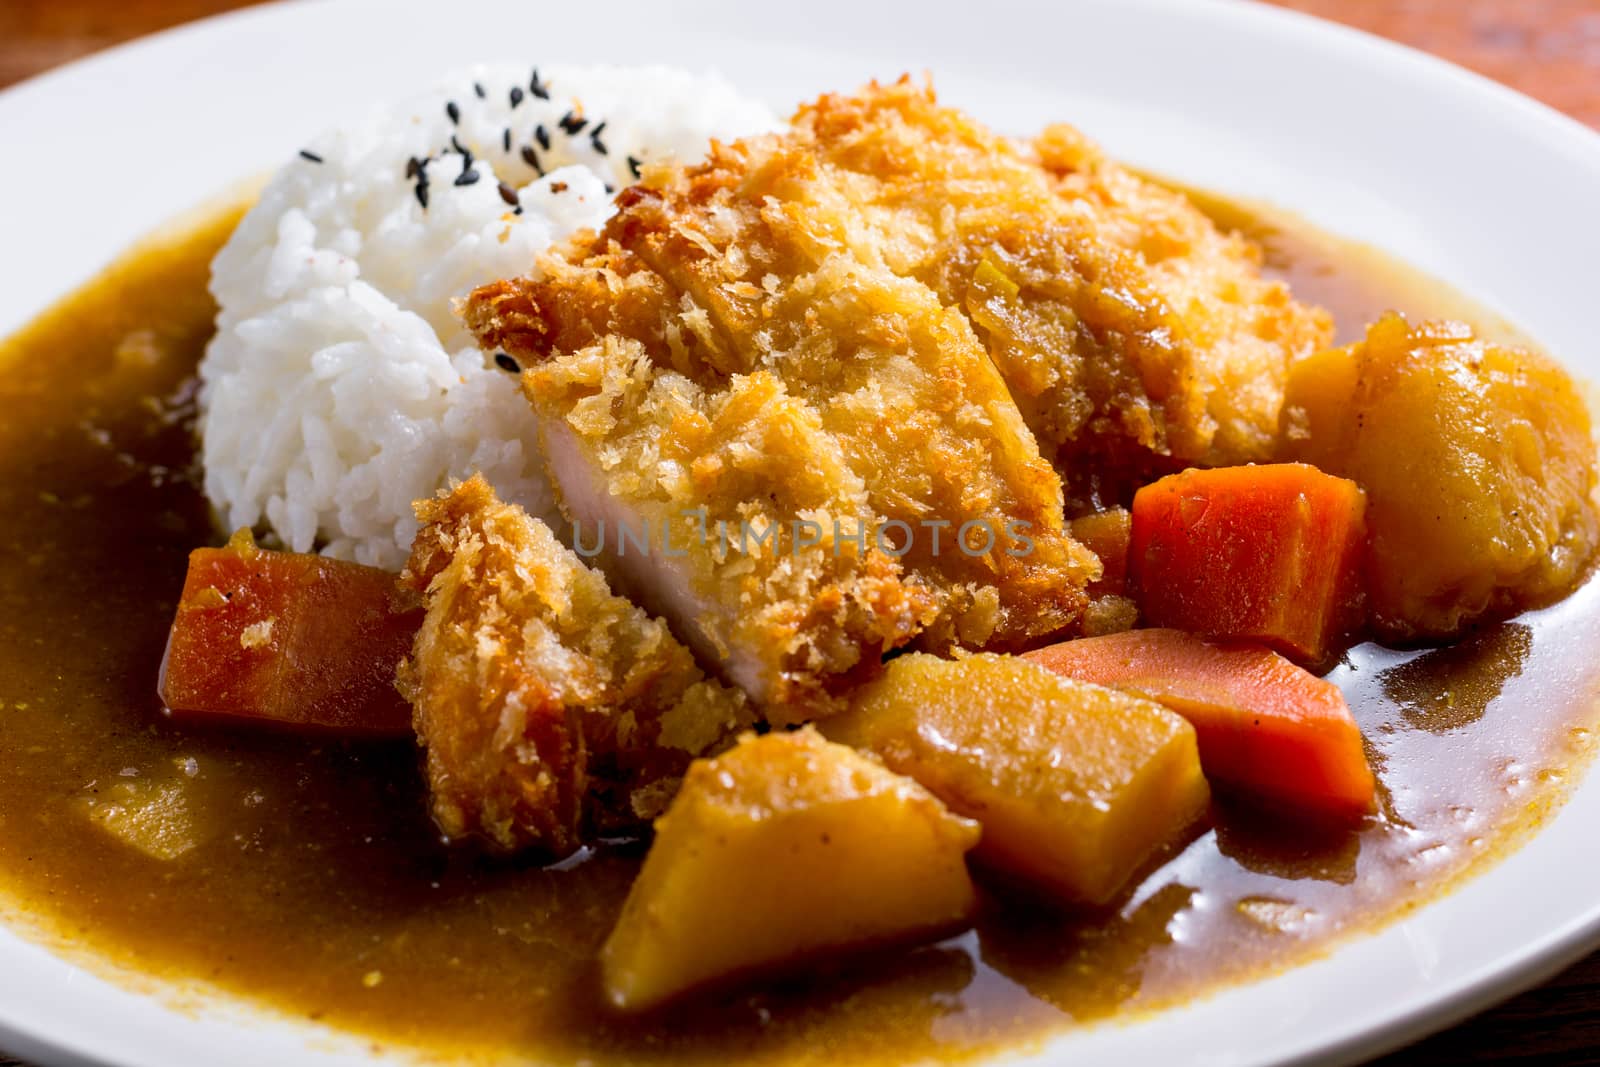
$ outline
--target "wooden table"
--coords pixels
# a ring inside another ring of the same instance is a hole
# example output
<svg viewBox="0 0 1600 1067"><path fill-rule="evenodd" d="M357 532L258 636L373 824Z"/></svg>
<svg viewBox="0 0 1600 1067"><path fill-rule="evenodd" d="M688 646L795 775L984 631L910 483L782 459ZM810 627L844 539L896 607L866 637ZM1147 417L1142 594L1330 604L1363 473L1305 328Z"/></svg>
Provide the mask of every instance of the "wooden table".
<svg viewBox="0 0 1600 1067"><path fill-rule="evenodd" d="M1337 20L1430 51L1497 79L1600 129L1600 0L1273 0L1283 6ZM1598 952L1546 984L1459 1026L1379 1061L1385 1066L1477 1063L1600 1064L1600 956ZM0 87L114 43L244 4L225 0L0 0ZM19 1067L18 1063L0 1054L0 1067Z"/></svg>

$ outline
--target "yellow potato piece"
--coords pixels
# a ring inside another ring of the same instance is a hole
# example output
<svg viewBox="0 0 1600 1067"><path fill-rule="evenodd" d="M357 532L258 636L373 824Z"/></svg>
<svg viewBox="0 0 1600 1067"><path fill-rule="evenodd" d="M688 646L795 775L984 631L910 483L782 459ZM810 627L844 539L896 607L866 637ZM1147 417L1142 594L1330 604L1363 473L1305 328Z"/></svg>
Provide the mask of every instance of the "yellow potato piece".
<svg viewBox="0 0 1600 1067"><path fill-rule="evenodd" d="M1567 591L1581 574L1600 539L1600 525L1591 501L1597 475L1589 414L1571 378L1555 363L1533 351L1485 343L1461 322L1410 323L1392 312L1371 326L1362 342L1305 359L1291 369L1285 408L1286 454L1358 482L1367 492L1369 602L1374 622L1384 635L1403 640L1452 636L1481 616L1542 603Z"/></svg>
<svg viewBox="0 0 1600 1067"><path fill-rule="evenodd" d="M114 783L102 796L82 801L83 809L90 819L115 838L155 859L165 861L175 860L197 847L205 837L192 812L190 804L181 784L146 780Z"/></svg>
<svg viewBox="0 0 1600 1067"><path fill-rule="evenodd" d="M1041 667L1007 655L981 654L950 661L921 654L896 657L881 677L856 691L849 711L821 725L831 739L876 753L889 768L914 778L958 813L978 819L984 830L978 855L990 864L1071 902L1107 903L1157 850L1175 840L1204 810L1210 793L1201 773L1194 730L1185 720L1152 702L1104 688L1061 678Z"/></svg>
<svg viewBox="0 0 1600 1067"><path fill-rule="evenodd" d="M809 729L746 738L727 754L692 765L675 800L656 826L656 839L600 957L605 994L614 1005L627 1011L649 1008L698 986L846 949L930 938L965 926L976 908L976 895L963 859L980 837L976 823L953 815L925 789L844 746L832 744Z"/></svg>

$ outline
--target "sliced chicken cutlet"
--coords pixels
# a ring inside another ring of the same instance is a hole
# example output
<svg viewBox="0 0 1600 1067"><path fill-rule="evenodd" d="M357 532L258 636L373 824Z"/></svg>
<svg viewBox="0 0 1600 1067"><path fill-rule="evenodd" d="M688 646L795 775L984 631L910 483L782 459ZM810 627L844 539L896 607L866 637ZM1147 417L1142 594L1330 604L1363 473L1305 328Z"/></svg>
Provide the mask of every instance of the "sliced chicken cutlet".
<svg viewBox="0 0 1600 1067"><path fill-rule="evenodd" d="M667 619L702 658L753 697L771 721L787 724L829 712L856 679L876 672L884 652L908 642L938 608L931 591L908 580L898 560L875 546L832 536L835 522L848 533L870 515L865 490L813 410L789 393L777 375L762 371L706 386L664 366L637 339L611 337L526 372L525 386L542 416L542 436L550 470L576 527L577 548L596 555L633 598Z"/></svg>
<svg viewBox="0 0 1600 1067"><path fill-rule="evenodd" d="M503 851L532 846L557 856L571 852L592 834L642 825L662 811L692 759L717 749L754 721L744 695L705 678L688 650L672 637L665 624L611 593L603 576L591 570L542 523L499 499L480 476L416 507L422 527L401 581L423 595L427 610L410 659L401 667L400 685L413 704L416 730L425 747L433 817L446 836L479 835Z"/></svg>
<svg viewBox="0 0 1600 1067"><path fill-rule="evenodd" d="M886 268L847 189L832 180L808 145L776 135L718 147L704 166L656 169L619 198L619 212L599 235L545 260L541 276L485 286L469 299L465 316L482 344L528 361L523 387L542 416L553 475L575 520L678 521L675 512L703 507L710 530L778 524L777 553L755 559L690 542L684 561L612 557L643 597L691 635L780 723L827 712L840 685L876 668L883 651L914 638L925 647L1018 645L1059 632L1078 621L1099 562L1064 531L1062 488L967 319L924 284ZM820 545L786 534L796 518L821 526Z"/></svg>
<svg viewBox="0 0 1600 1067"><path fill-rule="evenodd" d="M1330 342L1332 322L1324 311L1296 303L1282 284L1261 278L1259 249L1236 235L1224 234L1182 195L1147 181L1113 162L1070 127L1054 126L1029 146L998 135L955 109L939 106L932 91L905 80L852 95L828 95L797 113L792 140L809 147L858 211L857 245L873 249L893 271L926 281L947 305L965 309L1045 451L1057 460L1072 487L1098 479L1132 481L1169 466L1232 464L1271 458L1289 364Z"/></svg>

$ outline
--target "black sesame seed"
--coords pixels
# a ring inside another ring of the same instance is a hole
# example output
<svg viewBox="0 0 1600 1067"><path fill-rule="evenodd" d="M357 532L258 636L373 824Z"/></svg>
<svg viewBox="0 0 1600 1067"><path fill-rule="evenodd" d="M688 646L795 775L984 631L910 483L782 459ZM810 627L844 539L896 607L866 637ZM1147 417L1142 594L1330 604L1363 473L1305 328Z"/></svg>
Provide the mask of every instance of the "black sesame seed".
<svg viewBox="0 0 1600 1067"><path fill-rule="evenodd" d="M319 164L324 162L323 157L307 149L302 149L298 151L300 157L308 161Z"/></svg>
<svg viewBox="0 0 1600 1067"><path fill-rule="evenodd" d="M541 124L536 126L534 133L536 139L541 149L548 150L550 147L550 137L546 128Z"/></svg>
<svg viewBox="0 0 1600 1067"><path fill-rule="evenodd" d="M521 155L524 161L538 173L542 177L545 172L539 161L537 154L532 146L524 146L521 151Z"/></svg>
<svg viewBox="0 0 1600 1067"><path fill-rule="evenodd" d="M530 83L530 91L532 95L540 99L547 100L550 98L547 88L541 83L537 68L534 68Z"/></svg>
<svg viewBox="0 0 1600 1067"><path fill-rule="evenodd" d="M519 197L516 189L502 180L498 185L498 192L501 198L506 204L514 206L519 205Z"/></svg>
<svg viewBox="0 0 1600 1067"><path fill-rule="evenodd" d="M511 148L512 133L509 127L504 130L502 139L503 151L509 153Z"/></svg>
<svg viewBox="0 0 1600 1067"><path fill-rule="evenodd" d="M523 214L524 210L520 204L520 203L513 208L513 214L519 216Z"/></svg>
<svg viewBox="0 0 1600 1067"><path fill-rule="evenodd" d="M602 155L607 154L607 148L600 139L602 132L606 125L606 121L601 121L591 130L590 135L591 144L596 151Z"/></svg>
<svg viewBox="0 0 1600 1067"><path fill-rule="evenodd" d="M456 186L468 186L474 184L479 180L480 176L479 172L469 166L463 169L462 173L452 182Z"/></svg>
<svg viewBox="0 0 1600 1067"><path fill-rule="evenodd" d="M503 370L513 374L520 373L521 369L517 361L508 354L504 352L500 352L495 355L494 359L497 366Z"/></svg>
<svg viewBox="0 0 1600 1067"><path fill-rule="evenodd" d="M608 183L604 183L604 189L606 194L611 195L615 193L615 187Z"/></svg>
<svg viewBox="0 0 1600 1067"><path fill-rule="evenodd" d="M446 114L453 125L459 123L460 114L460 110L458 106L453 100L446 103Z"/></svg>
<svg viewBox="0 0 1600 1067"><path fill-rule="evenodd" d="M425 182L419 182L415 187L415 195L421 207L425 210L428 208L429 194L428 184Z"/></svg>
<svg viewBox="0 0 1600 1067"><path fill-rule="evenodd" d="M580 132L588 122L570 110L559 122L560 127L569 135L574 135Z"/></svg>
<svg viewBox="0 0 1600 1067"><path fill-rule="evenodd" d="M642 177L642 161L635 157L629 154L626 158L629 169L632 175L636 180Z"/></svg>
<svg viewBox="0 0 1600 1067"><path fill-rule="evenodd" d="M513 110L518 107L524 98L523 90L519 87L513 86L510 90L509 95L510 105Z"/></svg>
<svg viewBox="0 0 1600 1067"><path fill-rule="evenodd" d="M487 94L481 83L474 82L473 87L476 96L480 99L487 99Z"/></svg>

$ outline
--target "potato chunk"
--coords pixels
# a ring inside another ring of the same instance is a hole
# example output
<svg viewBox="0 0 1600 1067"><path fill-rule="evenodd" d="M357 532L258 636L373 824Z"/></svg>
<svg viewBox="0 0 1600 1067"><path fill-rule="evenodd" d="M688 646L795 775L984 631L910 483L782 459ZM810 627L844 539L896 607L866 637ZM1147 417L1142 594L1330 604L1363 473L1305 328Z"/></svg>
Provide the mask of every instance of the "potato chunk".
<svg viewBox="0 0 1600 1067"><path fill-rule="evenodd" d="M701 985L846 949L923 939L959 928L970 919L977 901L963 857L979 838L977 824L953 815L923 788L843 746L829 743L809 729L747 738L724 756L695 762L667 813L658 822L655 842L600 957L606 997L624 1011L646 1009Z"/></svg>
<svg viewBox="0 0 1600 1067"><path fill-rule="evenodd" d="M1575 582L1600 536L1591 496L1595 483L1595 451L1588 412L1569 375L1537 352L1483 343L1462 323L1412 324L1392 313L1370 327L1365 342L1319 354L1294 366L1287 391L1285 438L1290 455L1356 481L1368 492L1370 605L1375 626L1388 637L1402 639L1450 636L1484 614L1519 609L1563 593Z"/></svg>
<svg viewBox="0 0 1600 1067"><path fill-rule="evenodd" d="M882 677L858 690L849 711L822 724L827 737L878 754L889 768L914 778L956 811L980 820L984 832L978 854L990 863L1072 902L1107 903L1156 850L1173 841L1204 810L1210 793L1200 770L1195 732L1189 723L1153 702L1104 688L1061 678L1027 660L984 653L955 660L908 654L891 661Z"/></svg>
<svg viewBox="0 0 1600 1067"><path fill-rule="evenodd" d="M102 796L85 798L80 803L85 814L110 835L154 859L165 861L175 860L196 848L210 835L194 814L194 809L181 783L146 780L115 782Z"/></svg>

